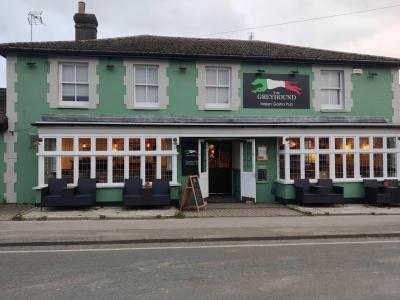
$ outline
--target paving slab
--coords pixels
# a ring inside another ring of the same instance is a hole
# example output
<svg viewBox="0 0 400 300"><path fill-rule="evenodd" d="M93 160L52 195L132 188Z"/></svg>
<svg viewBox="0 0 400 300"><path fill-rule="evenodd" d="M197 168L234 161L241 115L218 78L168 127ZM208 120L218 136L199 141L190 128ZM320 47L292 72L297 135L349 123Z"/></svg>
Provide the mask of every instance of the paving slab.
<svg viewBox="0 0 400 300"><path fill-rule="evenodd" d="M22 220L89 220L108 219L112 220L125 219L129 220L140 219L173 218L177 214L178 210L173 207L168 208L146 209L129 209L122 207L95 207L84 209L52 208L42 208L34 207L22 214ZM301 212L289 208L283 205L275 203L261 204L225 203L210 203L207 208L198 212L195 210L187 210L183 212L184 216L190 218L219 217L267 217L290 216L302 216Z"/></svg>
<svg viewBox="0 0 400 300"><path fill-rule="evenodd" d="M220 217L268 217L291 216L299 216L304 215L298 211L277 203L257 204L231 203L209 203L206 209L203 209L198 212L193 210L185 211L185 216L189 218Z"/></svg>
<svg viewBox="0 0 400 300"><path fill-rule="evenodd" d="M126 219L130 220L135 219L144 219L167 218L174 217L178 210L174 207L153 209L129 209L122 207L94 207L85 209L45 208L41 209L36 207L22 215L24 220L90 220L109 219L111 220Z"/></svg>
<svg viewBox="0 0 400 300"><path fill-rule="evenodd" d="M2 204L4 205L0 205L0 221L4 221L11 220L17 216L29 212L33 207L32 205L16 204Z"/></svg>
<svg viewBox="0 0 400 300"><path fill-rule="evenodd" d="M316 206L310 207L308 206L286 205L290 208L306 215L318 216L325 215L380 215L400 215L400 206L393 206L381 207L371 206L363 204L344 204L346 205L324 206Z"/></svg>

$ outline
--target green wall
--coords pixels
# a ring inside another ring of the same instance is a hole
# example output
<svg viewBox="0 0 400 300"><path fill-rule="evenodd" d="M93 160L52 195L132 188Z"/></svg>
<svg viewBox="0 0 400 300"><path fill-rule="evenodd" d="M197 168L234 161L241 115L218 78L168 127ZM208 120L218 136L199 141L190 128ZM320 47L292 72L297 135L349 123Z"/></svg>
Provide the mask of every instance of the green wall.
<svg viewBox="0 0 400 300"><path fill-rule="evenodd" d="M16 109L17 115L16 131L18 135L16 147L18 158L15 168L17 175L16 191L18 203L35 203L35 196L32 187L37 185L37 166L36 149L30 149L30 134L37 134L37 129L30 124L40 120L42 114L50 113L69 114L143 115L210 116L302 116L327 115L372 116L383 116L390 120L393 114L391 85L392 79L391 70L387 68L374 68L373 72L379 75L371 77L365 71L363 76L352 76L353 84L353 108L351 113L324 113L316 112L313 105L314 93L311 89L313 78L311 65L270 64L261 66L249 63L241 63L240 77L245 72L254 72L261 67L269 73L287 74L291 71L298 68L299 72L310 76L311 103L309 110L289 109L241 109L237 111L199 111L196 104L196 97L197 93L196 82L197 72L195 62L187 62L183 63L170 61L167 73L169 80L168 94L169 98L169 104L166 110L127 110L124 101L125 88L123 80L126 71L121 60L116 59L112 60L114 67L111 71L106 66L109 62L105 59L100 59L97 68L99 79L97 90L99 97L99 103L97 109L50 109L46 100L48 90L47 75L50 67L45 57L29 57L19 56L16 63L17 79L16 87L17 97ZM274 187L272 180L276 175L276 150L273 145L273 139L264 141L269 145L268 150L269 159L268 164L270 181L266 184L257 184L257 197L260 202L271 201L273 197L263 197L269 195ZM178 181L184 185L186 179L181 176L180 157L178 157ZM33 67L29 67L26 63L30 60L37 64ZM276 193L290 194L287 190L283 193L277 185ZM0 171L5 168L4 163L0 162ZM4 184L0 183L0 190L4 189ZM187 67L185 71L180 70L181 66ZM0 142L0 148L4 148L4 143ZM358 194L357 188L352 194ZM257 165L263 164L257 161Z"/></svg>
<svg viewBox="0 0 400 300"><path fill-rule="evenodd" d="M256 153L257 151L257 146L262 145L267 147L267 152L268 160L264 161L256 160L256 169L262 167L267 167L267 183L261 182L256 182L256 195L257 203L273 202L274 200L273 190L275 186L275 180L277 175L276 164L276 138L256 138Z"/></svg>

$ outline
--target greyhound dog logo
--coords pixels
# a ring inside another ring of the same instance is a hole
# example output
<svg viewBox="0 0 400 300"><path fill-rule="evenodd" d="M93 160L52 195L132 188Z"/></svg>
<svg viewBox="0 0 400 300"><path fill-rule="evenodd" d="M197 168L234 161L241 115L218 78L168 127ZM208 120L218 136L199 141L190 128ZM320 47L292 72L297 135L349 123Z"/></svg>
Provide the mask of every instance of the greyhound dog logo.
<svg viewBox="0 0 400 300"><path fill-rule="evenodd" d="M263 93L267 91L268 90L273 90L279 88L283 88L287 90L291 91L299 95L303 94L302 93L302 89L301 88L297 86L298 82L297 80L296 82L290 81L286 81L267 79L259 78L254 80L251 84L255 89L251 91L254 93Z"/></svg>

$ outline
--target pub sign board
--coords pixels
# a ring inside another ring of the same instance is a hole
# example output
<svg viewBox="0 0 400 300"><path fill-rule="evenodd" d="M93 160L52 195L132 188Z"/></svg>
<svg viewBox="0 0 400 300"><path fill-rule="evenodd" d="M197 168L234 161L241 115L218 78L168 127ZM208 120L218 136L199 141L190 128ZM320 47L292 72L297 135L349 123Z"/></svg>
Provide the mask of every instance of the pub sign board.
<svg viewBox="0 0 400 300"><path fill-rule="evenodd" d="M198 151L198 143L196 142L183 142L182 145L182 175L185 176L194 175L198 175L198 162L199 158Z"/></svg>
<svg viewBox="0 0 400 300"><path fill-rule="evenodd" d="M266 73L259 74L251 73L243 73L243 108L259 108L282 109L310 109L310 104L309 75L270 74Z"/></svg>

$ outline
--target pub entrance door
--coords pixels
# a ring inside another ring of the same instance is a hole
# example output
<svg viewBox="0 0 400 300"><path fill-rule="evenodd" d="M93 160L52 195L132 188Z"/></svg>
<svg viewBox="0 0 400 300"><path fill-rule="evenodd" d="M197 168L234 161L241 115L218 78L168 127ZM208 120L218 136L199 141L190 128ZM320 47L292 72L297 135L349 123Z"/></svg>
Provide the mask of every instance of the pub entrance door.
<svg viewBox="0 0 400 300"><path fill-rule="evenodd" d="M208 147L209 185L209 195L223 195L232 196L232 142L209 142Z"/></svg>

